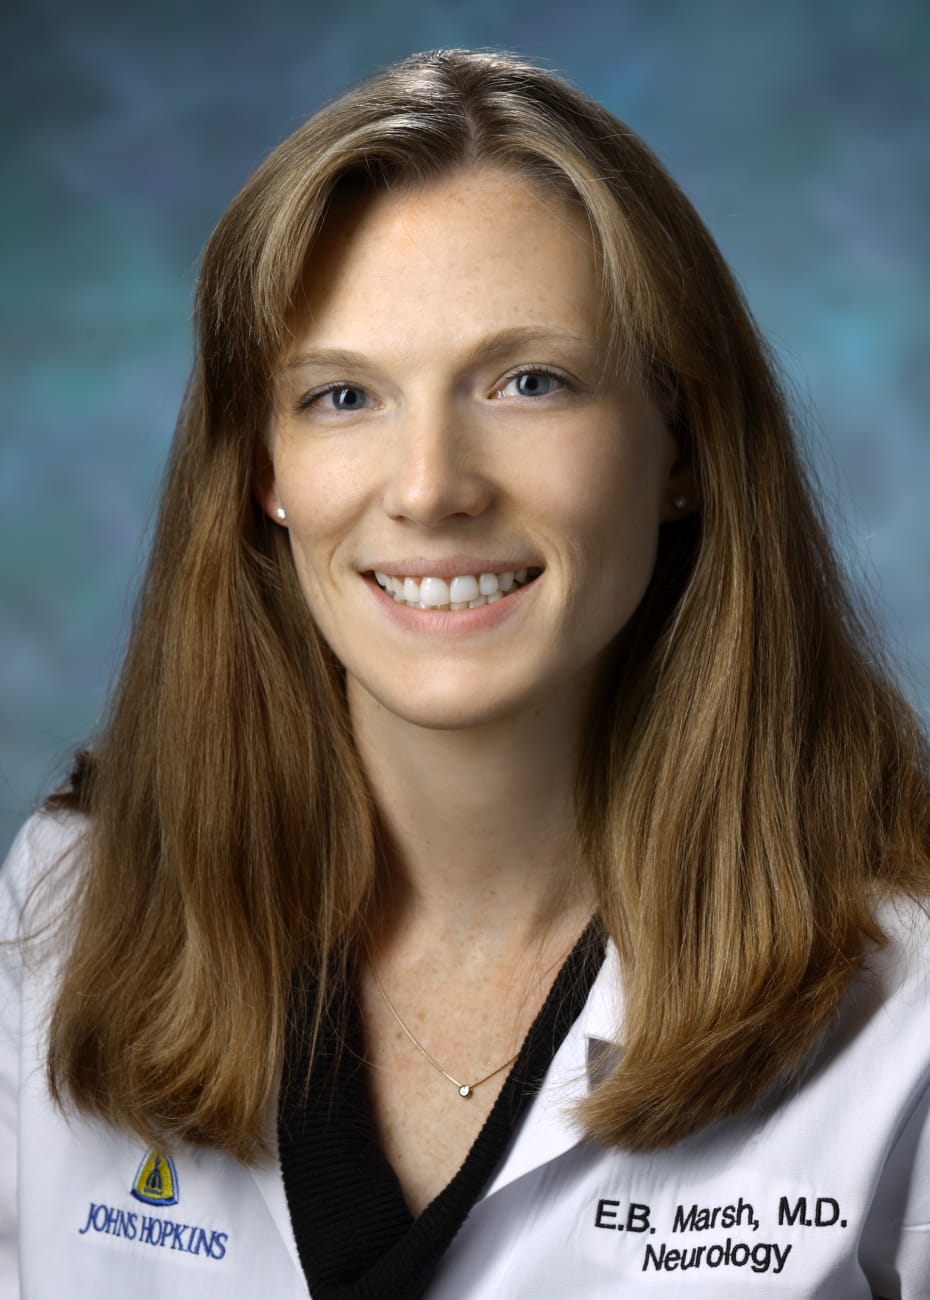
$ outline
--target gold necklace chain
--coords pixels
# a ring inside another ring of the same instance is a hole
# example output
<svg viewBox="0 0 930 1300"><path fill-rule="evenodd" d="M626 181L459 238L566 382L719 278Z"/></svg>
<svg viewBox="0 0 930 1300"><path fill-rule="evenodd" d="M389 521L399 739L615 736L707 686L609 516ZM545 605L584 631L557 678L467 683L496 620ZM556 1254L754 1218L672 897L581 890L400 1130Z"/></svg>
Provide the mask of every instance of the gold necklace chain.
<svg viewBox="0 0 930 1300"><path fill-rule="evenodd" d="M456 1088L460 1097L466 1099L471 1097L475 1089L491 1079L514 1063L519 1055L519 1050L507 1061L486 1075L469 1084L456 1079L438 1062L418 1040L401 1017L385 991L372 964L368 963L377 988L386 1006L404 1033L420 1054Z"/></svg>

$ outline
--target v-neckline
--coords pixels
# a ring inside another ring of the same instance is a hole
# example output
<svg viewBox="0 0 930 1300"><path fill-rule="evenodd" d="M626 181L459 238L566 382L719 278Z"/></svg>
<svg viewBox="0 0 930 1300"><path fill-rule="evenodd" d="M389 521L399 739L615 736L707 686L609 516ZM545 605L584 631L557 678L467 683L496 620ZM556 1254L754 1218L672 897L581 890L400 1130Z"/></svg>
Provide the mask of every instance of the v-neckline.
<svg viewBox="0 0 930 1300"><path fill-rule="evenodd" d="M378 1144L368 1091L360 1016L355 994L345 989L343 1006L327 1022L311 1070L306 1035L291 1034L288 1044L278 1110L279 1151L286 1198L299 1255L313 1300L416 1300L424 1294L439 1260L498 1167L561 1042L581 1012L603 960L606 940L602 926L596 919L590 923L563 964L489 1114L457 1174L416 1218L408 1208L395 1172ZM345 1026L341 1039L335 1026Z"/></svg>

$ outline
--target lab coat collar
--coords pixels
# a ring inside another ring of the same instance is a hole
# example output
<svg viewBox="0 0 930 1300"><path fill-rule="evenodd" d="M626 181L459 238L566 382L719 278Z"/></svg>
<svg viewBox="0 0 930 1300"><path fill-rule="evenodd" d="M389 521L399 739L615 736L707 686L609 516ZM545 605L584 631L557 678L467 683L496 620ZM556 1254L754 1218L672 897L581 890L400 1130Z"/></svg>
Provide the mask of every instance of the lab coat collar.
<svg viewBox="0 0 930 1300"><path fill-rule="evenodd" d="M486 1199L517 1179L578 1145L583 1139L583 1132L573 1113L576 1105L590 1090L619 1045L622 1005L619 953L613 943L608 941L604 961L589 994L582 1013L571 1027L551 1063L540 1088L500 1168L479 1200Z"/></svg>

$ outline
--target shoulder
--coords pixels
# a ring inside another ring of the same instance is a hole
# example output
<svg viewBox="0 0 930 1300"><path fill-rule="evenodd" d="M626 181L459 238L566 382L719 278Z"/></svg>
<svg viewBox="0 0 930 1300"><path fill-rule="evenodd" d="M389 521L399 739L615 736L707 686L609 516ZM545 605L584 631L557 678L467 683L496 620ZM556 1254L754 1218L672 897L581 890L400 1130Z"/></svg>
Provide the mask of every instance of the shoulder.
<svg viewBox="0 0 930 1300"><path fill-rule="evenodd" d="M930 1087L930 901L899 896L877 902L872 912L885 940L867 949L860 967L847 988L837 1012L800 1074L806 1082L800 1096L814 1093L830 1081L835 1092L847 1093L847 1104L852 1105L850 1089L869 1113L884 1106L890 1132L905 1119L915 1097Z"/></svg>
<svg viewBox="0 0 930 1300"><path fill-rule="evenodd" d="M885 936L886 943L871 953L867 961L863 975L866 986L871 986L886 999L903 1005L914 1004L930 1011L930 898L898 897L882 901L875 907L875 916Z"/></svg>
<svg viewBox="0 0 930 1300"><path fill-rule="evenodd" d="M18 940L35 925L40 927L54 916L56 905L64 901L63 889L81 860L81 851L89 825L88 819L81 814L68 812L52 812L43 810L33 815L19 831L0 870L0 943Z"/></svg>

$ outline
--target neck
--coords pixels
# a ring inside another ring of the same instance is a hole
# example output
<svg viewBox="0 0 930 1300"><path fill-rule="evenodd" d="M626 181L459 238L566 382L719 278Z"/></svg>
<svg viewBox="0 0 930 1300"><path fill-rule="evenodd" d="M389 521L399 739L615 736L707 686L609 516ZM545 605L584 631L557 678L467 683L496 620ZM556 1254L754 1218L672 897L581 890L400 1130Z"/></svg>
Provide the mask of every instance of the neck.
<svg viewBox="0 0 930 1300"><path fill-rule="evenodd" d="M387 943L401 931L408 935L419 930L454 950L480 944L487 952L540 941L553 929L577 927L592 910L590 891L581 867L573 804L575 756L580 730L579 709L562 698L505 721L459 730L431 730L411 724L384 709L350 680L349 702L356 739L383 827L388 855L388 881L380 896L386 901L374 924Z"/></svg>

